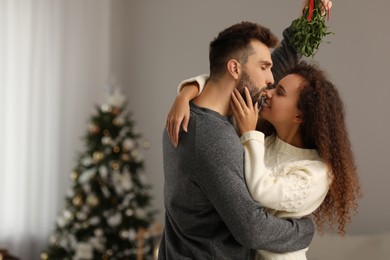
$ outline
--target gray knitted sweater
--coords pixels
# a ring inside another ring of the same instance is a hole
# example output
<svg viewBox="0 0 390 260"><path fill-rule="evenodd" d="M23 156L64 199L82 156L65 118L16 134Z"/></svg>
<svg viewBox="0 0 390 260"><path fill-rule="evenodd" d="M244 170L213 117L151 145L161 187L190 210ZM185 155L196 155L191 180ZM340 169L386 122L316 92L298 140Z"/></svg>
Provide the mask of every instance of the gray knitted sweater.
<svg viewBox="0 0 390 260"><path fill-rule="evenodd" d="M260 249L277 252L295 251L307 247L311 241L314 231L314 225L310 219L293 220L279 219L266 213L259 203L255 202L251 197L246 186L244 178L244 151L240 140L234 128L229 119L212 110L201 108L191 102L191 114L187 133L180 133L180 142L176 149L172 144L165 130L163 136L163 150L165 183L164 190L165 212L165 226L159 250L159 259L253 259L255 251L250 249ZM296 63L299 57L285 42L288 37L289 29L285 29L282 46L273 52L275 83L283 76L286 68L291 65Z"/></svg>

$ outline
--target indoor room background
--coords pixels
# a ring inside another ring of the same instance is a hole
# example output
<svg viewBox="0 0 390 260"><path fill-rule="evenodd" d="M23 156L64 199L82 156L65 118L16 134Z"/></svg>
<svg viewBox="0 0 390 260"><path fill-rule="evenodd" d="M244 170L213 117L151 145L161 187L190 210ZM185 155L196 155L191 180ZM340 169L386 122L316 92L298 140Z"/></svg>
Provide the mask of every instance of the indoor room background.
<svg viewBox="0 0 390 260"><path fill-rule="evenodd" d="M0 55L0 108L1 114L0 141L0 246L5 246L23 259L38 259L39 253L46 245L58 214L64 205L64 197L70 183L69 175L74 165L77 152L83 149L82 138L87 128L87 120L94 111L94 105L104 102L108 84L120 86L128 102L127 107L144 139L152 144L143 152L147 181L152 185L153 205L159 212L156 219L162 224L164 220L163 187L164 181L162 158L162 134L170 107L177 93L177 85L182 80L199 74L208 73L208 44L222 29L241 21L251 21L267 26L280 38L283 30L300 14L301 0L276 0L272 1L250 0L241 1L223 0L208 1L166 0L82 0L53 1L45 0L0 0L0 32ZM322 43L314 59L325 69L339 89L345 103L347 123L364 196L359 202L358 212L348 229L346 240L364 243L363 237L388 238L386 242L377 239L375 243L390 243L390 207L388 189L390 182L388 159L390 125L389 112L390 87L388 78L390 69L390 40L387 15L390 9L390 3L384 0L364 1L334 1L327 25L334 34L325 39L331 43ZM317 239L311 248L312 259L328 259L324 254L336 245L323 244Z"/></svg>

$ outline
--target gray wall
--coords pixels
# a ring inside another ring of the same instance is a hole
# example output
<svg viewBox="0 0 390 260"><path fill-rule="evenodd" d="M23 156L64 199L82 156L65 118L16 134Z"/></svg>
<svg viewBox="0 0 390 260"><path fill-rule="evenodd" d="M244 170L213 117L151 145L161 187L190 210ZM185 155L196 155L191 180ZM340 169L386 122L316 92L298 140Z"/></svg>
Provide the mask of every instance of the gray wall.
<svg viewBox="0 0 390 260"><path fill-rule="evenodd" d="M114 0L112 4L112 32L111 39L112 57L111 68L118 81L124 88L129 101L129 108L132 112L141 133L152 143L152 147L145 151L146 173L154 188L155 205L160 211L159 220L163 223L163 173L161 139L167 113L176 94L176 86L182 79L202 73L208 73L208 44L221 30L234 23L246 20L260 23L269 27L280 37L284 28L299 14L300 1L275 0L271 1L218 1L200 0L196 1L174 0L156 1L148 0L138 1ZM349 233L357 234L364 233L390 232L390 204L388 200L387 189L390 184L387 149L390 143L387 135L390 131L389 110L386 102L390 97L390 88L387 78L390 71L390 51L384 48L390 44L387 16L390 9L390 2L383 0L375 1L335 1L328 24L335 35L328 38L331 44L323 44L316 57L322 67L328 71L333 81L338 85L346 105L348 126L365 198L359 202L359 212L349 229Z"/></svg>

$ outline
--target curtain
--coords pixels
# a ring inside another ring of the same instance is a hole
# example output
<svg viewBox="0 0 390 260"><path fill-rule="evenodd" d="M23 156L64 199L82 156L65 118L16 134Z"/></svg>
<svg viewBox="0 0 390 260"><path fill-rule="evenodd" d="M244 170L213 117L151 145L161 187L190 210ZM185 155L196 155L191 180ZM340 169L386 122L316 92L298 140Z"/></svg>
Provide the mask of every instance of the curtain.
<svg viewBox="0 0 390 260"><path fill-rule="evenodd" d="M39 259L39 252L47 246L49 234L53 231L57 215L63 205L64 196L69 184L69 175L75 162L76 152L83 147L81 138L87 128L87 119L94 109L93 105L101 101L108 78L110 62L110 1L82 0L0 0L0 147L0 248L7 248L12 254L24 259Z"/></svg>

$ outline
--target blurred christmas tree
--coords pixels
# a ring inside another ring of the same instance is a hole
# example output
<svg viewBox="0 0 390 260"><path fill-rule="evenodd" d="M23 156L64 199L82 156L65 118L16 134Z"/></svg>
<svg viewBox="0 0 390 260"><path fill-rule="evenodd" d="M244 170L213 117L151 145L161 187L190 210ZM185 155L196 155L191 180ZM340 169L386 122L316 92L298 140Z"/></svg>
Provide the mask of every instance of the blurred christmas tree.
<svg viewBox="0 0 390 260"><path fill-rule="evenodd" d="M87 133L85 137L86 149L79 157L77 165L71 174L72 185L67 194L64 209L57 219L56 228L50 239L50 243L46 251L41 254L41 259L141 259L153 259L153 247L156 242L147 232L142 231L143 236L141 244L139 238L140 230L146 230L152 223L155 212L150 207L151 197L149 193L150 186L146 184L143 172L143 161L140 151L141 146L139 134L135 133L133 123L124 108L124 98L117 88L109 97L107 103L97 108L97 112L90 120Z"/></svg>

